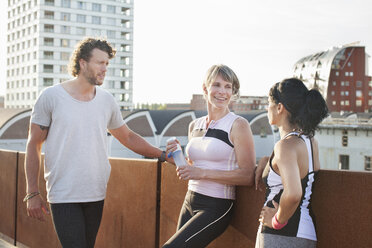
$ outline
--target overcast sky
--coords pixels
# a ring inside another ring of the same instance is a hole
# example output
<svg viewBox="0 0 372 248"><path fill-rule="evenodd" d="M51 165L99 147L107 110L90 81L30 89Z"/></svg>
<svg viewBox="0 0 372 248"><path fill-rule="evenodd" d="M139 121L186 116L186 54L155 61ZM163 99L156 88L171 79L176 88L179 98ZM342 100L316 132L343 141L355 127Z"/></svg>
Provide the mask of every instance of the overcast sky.
<svg viewBox="0 0 372 248"><path fill-rule="evenodd" d="M134 0L134 32L133 91L135 103L182 103L190 101L192 94L202 94L201 85L206 72L211 65L221 63L228 65L236 72L241 83L241 95L266 95L271 85L285 77L291 76L291 71L295 62L305 56L336 46L358 41L365 46L368 54L372 55L372 1L366 0L266 0L260 1L238 0L190 0L186 1L170 0ZM6 19L6 1L0 1L1 17L0 33L1 37L0 46L1 51L0 56L0 94L4 95L5 83L5 57Z"/></svg>

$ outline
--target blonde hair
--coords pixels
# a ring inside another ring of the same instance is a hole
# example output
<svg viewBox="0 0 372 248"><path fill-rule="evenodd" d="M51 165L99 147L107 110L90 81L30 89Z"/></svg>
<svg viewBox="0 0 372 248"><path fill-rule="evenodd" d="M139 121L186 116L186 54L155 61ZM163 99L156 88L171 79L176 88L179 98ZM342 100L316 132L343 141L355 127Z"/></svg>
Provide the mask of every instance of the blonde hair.
<svg viewBox="0 0 372 248"><path fill-rule="evenodd" d="M238 98L239 96L240 83L238 78L232 69L227 66L222 64L217 64L219 65L214 65L208 69L204 82L205 87L207 87L212 83L213 83L217 76L221 76L225 81L232 83L232 92L234 97Z"/></svg>

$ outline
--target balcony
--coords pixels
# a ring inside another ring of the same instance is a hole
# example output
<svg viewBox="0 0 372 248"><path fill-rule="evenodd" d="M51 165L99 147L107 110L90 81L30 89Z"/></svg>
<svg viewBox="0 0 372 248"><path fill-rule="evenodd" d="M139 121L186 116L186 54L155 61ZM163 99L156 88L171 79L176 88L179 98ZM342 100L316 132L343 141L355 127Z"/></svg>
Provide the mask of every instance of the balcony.
<svg viewBox="0 0 372 248"><path fill-rule="evenodd" d="M111 158L112 167L110 180L108 186L102 222L97 238L96 247L130 247L139 248L160 247L175 231L179 212L187 187L187 182L178 180L175 174L175 167L167 163L160 165L154 160L135 159L117 159ZM372 239L371 235L372 225L371 217L372 195L372 173L366 172L332 171L322 170L314 187L313 203L318 237L318 248L333 247L343 248L350 247L372 247ZM50 217L44 223L27 217L25 205L22 201L25 194L24 153L13 152L0 150L0 231L8 240L16 238L16 243L31 247L60 247ZM237 202L234 216L232 222L224 234L208 246L209 248L236 247L254 247L260 209L264 200L264 192L256 191L251 187L237 187ZM40 190L45 200L45 183L42 176L40 182Z"/></svg>

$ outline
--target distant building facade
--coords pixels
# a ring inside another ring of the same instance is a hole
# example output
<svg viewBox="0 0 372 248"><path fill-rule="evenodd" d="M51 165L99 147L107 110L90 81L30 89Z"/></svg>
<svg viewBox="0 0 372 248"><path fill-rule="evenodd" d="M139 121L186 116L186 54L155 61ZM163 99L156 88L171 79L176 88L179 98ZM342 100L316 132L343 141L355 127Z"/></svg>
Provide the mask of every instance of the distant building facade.
<svg viewBox="0 0 372 248"><path fill-rule="evenodd" d="M241 113L242 112L248 112L254 110L266 110L268 105L268 98L265 96L240 96L238 99L230 101L229 108L232 111ZM204 95L200 94L193 94L192 97L190 104L190 109L195 110L206 110L207 108L206 99L205 101Z"/></svg>
<svg viewBox="0 0 372 248"><path fill-rule="evenodd" d="M365 51L365 47L352 44L339 47L334 47L328 50L313 54L300 59L293 67L293 75L302 80L310 88L315 87L319 89L325 98L330 111L359 112L372 112L372 79L369 75L369 56Z"/></svg>
<svg viewBox="0 0 372 248"><path fill-rule="evenodd" d="M237 100L232 102L232 107L231 109L236 112L245 112L255 110L266 110L268 106L268 97L264 96L240 96Z"/></svg>
<svg viewBox="0 0 372 248"><path fill-rule="evenodd" d="M133 0L92 0L88 1L66 0L8 0L7 14L8 18L7 27L7 73L5 103L5 108L31 108L40 92L46 87L54 85L71 78L67 71L67 64L76 43L86 36L105 37L117 50L116 57L110 61L103 86L113 95L122 109L133 108L132 78L133 60Z"/></svg>
<svg viewBox="0 0 372 248"><path fill-rule="evenodd" d="M370 113L351 114L347 116L342 116L338 113L332 113L332 115L323 121L316 132L315 136L319 145L319 153L321 169L364 171L372 171L372 114Z"/></svg>

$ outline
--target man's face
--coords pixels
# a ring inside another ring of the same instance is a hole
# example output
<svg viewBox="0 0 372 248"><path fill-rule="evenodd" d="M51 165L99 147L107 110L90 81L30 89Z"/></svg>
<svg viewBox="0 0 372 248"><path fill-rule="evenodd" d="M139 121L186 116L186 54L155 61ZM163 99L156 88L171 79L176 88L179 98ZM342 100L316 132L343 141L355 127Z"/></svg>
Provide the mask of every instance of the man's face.
<svg viewBox="0 0 372 248"><path fill-rule="evenodd" d="M90 84L95 85L102 85L104 80L106 71L107 71L107 67L109 63L109 57L107 53L108 52L106 52L96 48L92 50L91 55L92 55L89 61L89 62L82 60L80 61L81 65L81 75L86 78L86 79Z"/></svg>

